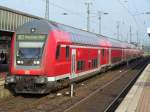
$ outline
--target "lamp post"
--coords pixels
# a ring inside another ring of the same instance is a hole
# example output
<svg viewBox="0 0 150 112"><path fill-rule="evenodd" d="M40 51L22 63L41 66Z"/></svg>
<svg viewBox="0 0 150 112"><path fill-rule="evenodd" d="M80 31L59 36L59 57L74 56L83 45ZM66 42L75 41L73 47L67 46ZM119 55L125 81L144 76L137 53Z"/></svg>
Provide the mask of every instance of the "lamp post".
<svg viewBox="0 0 150 112"><path fill-rule="evenodd" d="M117 40L119 40L120 32L120 21L115 22L117 23L117 27L116 25L117 31Z"/></svg>

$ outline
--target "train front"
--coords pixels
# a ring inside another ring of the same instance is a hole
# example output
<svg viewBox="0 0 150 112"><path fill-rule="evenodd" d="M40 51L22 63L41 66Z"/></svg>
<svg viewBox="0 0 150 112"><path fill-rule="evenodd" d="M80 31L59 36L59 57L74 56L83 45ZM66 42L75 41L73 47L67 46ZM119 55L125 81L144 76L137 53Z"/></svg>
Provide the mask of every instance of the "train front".
<svg viewBox="0 0 150 112"><path fill-rule="evenodd" d="M17 93L25 93L40 94L47 93L47 80L45 76L44 77L43 68L44 68L42 63L44 56L44 50L46 41L48 34L45 33L41 30L40 30L43 24L37 23L36 23L32 22L25 25L24 25L19 29L18 29L16 34L14 37L12 44L12 52L10 68L10 73L7 77L5 82L7 86L8 87L13 90Z"/></svg>

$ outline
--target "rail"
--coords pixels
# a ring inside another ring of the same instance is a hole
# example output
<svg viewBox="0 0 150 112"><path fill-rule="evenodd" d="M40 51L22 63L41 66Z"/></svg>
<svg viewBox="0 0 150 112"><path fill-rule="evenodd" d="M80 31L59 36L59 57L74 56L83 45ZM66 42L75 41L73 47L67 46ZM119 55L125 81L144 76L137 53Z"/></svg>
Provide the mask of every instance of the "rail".
<svg viewBox="0 0 150 112"><path fill-rule="evenodd" d="M143 67L142 65L142 67L141 70L137 73L136 77L133 78L126 86L121 92L112 102L105 110L104 112L114 112L115 110L121 102L131 88L134 84L140 75L143 71L147 64L146 62Z"/></svg>
<svg viewBox="0 0 150 112"><path fill-rule="evenodd" d="M103 108L99 107L97 111L101 108L102 111L104 111L108 106L117 96L124 88L129 82L129 81L126 83L119 83L121 82L125 79L128 79L128 75L131 81L135 76L133 74L135 74L140 71L140 67L136 68L136 67L140 65L143 66L146 61L143 61L139 60L138 62L132 63L127 67L122 67L121 69L113 70L115 71L110 71L89 79L84 82L77 84L75 89L77 94L75 94L75 97L69 98L71 97L64 96L66 91L69 91L69 88L66 88L61 90L56 93L51 94L43 97L35 97L35 95L31 96L25 96L21 97L15 96L11 98L8 98L8 100L1 101L0 104L1 110L5 110L7 109L10 111L31 111L31 110L35 111L39 111L39 108L36 107L40 107L41 111L57 111L70 112L70 111L75 109L76 110L77 105L80 106L80 103L90 101L87 97L91 97L95 96L95 91L99 91L100 93L97 94L103 93L103 95L101 97L105 99L104 97L107 97L108 99L108 95L113 99L110 99L109 102L107 98L106 101L107 102L100 100L105 103L102 104ZM108 90L108 88L112 87L116 88L116 84L120 85L121 84L125 84L123 88L117 90L112 88L115 92L106 91ZM62 93L62 95L61 96L57 96L57 93ZM104 95L107 92L111 93L109 94L105 96ZM123 97L120 97L118 101L121 101L119 100ZM85 105L81 105L82 108ZM137 70L134 71L134 68L135 69ZM98 104L100 104L99 101ZM12 104L13 101L13 106ZM130 77L131 75L131 79Z"/></svg>

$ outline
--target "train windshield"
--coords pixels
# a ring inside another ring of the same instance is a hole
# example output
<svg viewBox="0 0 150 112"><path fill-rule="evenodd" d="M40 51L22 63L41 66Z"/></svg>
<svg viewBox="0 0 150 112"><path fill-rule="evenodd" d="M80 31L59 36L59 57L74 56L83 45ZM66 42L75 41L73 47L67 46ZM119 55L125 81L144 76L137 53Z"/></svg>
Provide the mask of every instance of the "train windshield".
<svg viewBox="0 0 150 112"><path fill-rule="evenodd" d="M16 52L17 58L22 59L40 59L42 55L44 43L45 41L45 37L47 36L42 35L44 36L40 35L17 35L17 54Z"/></svg>
<svg viewBox="0 0 150 112"><path fill-rule="evenodd" d="M22 42L18 44L21 44L19 45L18 54L17 54L20 58L24 58L29 59L29 58L36 59L34 58L39 59L41 57L42 51L42 44L44 43L41 43L41 46L38 46L34 47L30 46L30 44L32 45L39 44L37 43L29 43L31 44L27 43L29 42L23 43ZM26 46L22 46L23 44L28 44L28 46L24 47Z"/></svg>

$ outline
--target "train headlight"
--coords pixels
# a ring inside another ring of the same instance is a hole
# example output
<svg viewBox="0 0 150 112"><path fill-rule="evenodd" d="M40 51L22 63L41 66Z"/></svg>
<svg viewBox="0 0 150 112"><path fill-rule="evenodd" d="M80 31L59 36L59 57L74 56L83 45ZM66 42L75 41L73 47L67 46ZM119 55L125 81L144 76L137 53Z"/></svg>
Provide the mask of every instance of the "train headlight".
<svg viewBox="0 0 150 112"><path fill-rule="evenodd" d="M25 62L21 61L20 60L21 64L25 64L23 63Z"/></svg>
<svg viewBox="0 0 150 112"><path fill-rule="evenodd" d="M38 65L40 64L40 61L33 61L33 64Z"/></svg>
<svg viewBox="0 0 150 112"><path fill-rule="evenodd" d="M20 65L25 63L21 60L17 60L17 64L21 64Z"/></svg>
<svg viewBox="0 0 150 112"><path fill-rule="evenodd" d="M17 61L17 64L20 64L21 62L22 61Z"/></svg>
<svg viewBox="0 0 150 112"><path fill-rule="evenodd" d="M33 61L33 64L36 64L36 61Z"/></svg>
<svg viewBox="0 0 150 112"><path fill-rule="evenodd" d="M40 61L37 61L36 64L40 64Z"/></svg>

